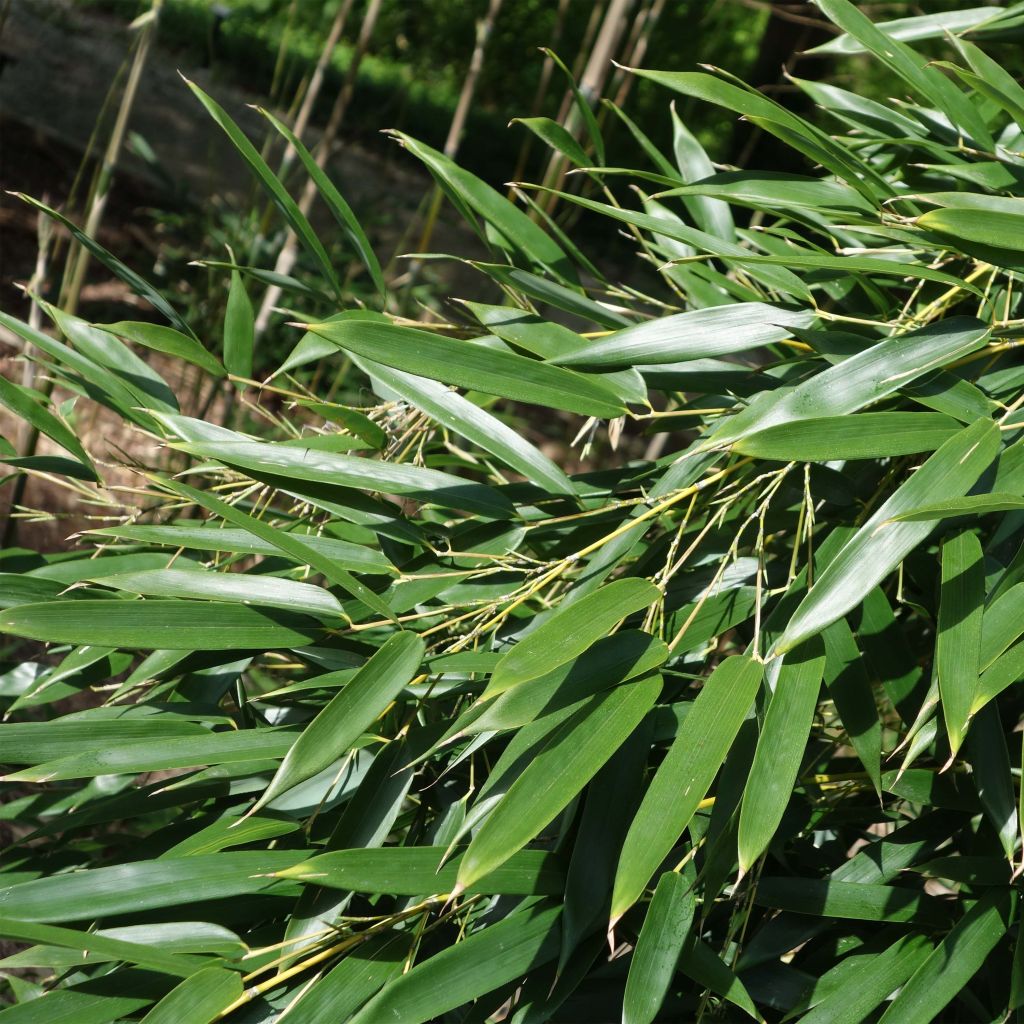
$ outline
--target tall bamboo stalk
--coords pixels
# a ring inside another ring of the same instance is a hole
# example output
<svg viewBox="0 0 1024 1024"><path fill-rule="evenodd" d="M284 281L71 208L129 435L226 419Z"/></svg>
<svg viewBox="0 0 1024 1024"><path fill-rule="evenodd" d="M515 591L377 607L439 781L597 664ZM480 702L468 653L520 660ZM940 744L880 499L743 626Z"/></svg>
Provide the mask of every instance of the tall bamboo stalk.
<svg viewBox="0 0 1024 1024"><path fill-rule="evenodd" d="M593 106L600 97L611 68L611 63L627 24L629 12L635 0L610 0L596 40L579 83L579 89L585 101ZM560 188L568 167L566 158L559 153L553 153L544 176L545 186ZM584 127L578 106L572 104L564 118L564 127L576 137ZM550 194L545 209L550 216L556 205L557 197Z"/></svg>
<svg viewBox="0 0 1024 1024"><path fill-rule="evenodd" d="M382 0L370 0L360 28L358 40L341 89L319 143L314 153L316 163L322 170L326 165L334 142L355 88L359 67L369 45L380 11ZM273 308L281 296L281 288L271 284L266 290L254 326L254 331L257 338L266 331ZM296 261L298 252L297 237L289 230L275 264L275 273L289 275ZM307 182L301 195L298 205L303 215L308 215L317 194L315 182L310 178Z"/></svg>
<svg viewBox="0 0 1024 1024"><path fill-rule="evenodd" d="M131 66L116 118L96 176L84 225L85 234L96 237L102 221L114 174L144 66L154 37L163 0L152 0L151 9L133 23L133 27L140 30ZM63 279L59 303L64 310L72 315L76 312L89 259L88 251L80 246L69 259ZM14 542L17 524L13 513L22 500L27 479L26 474L20 474L14 482L9 510L0 546L8 546ZM40 250L32 282L37 288L45 275L49 237L40 232ZM30 427L20 439L19 456L30 457L35 453L39 438L38 428ZM29 317L30 325L39 327L40 315L38 303L33 302ZM47 397L53 390L53 380L46 380L39 389ZM34 380L34 373L25 373L26 382ZM31 357L27 347L24 355Z"/></svg>
<svg viewBox="0 0 1024 1024"><path fill-rule="evenodd" d="M490 0L486 15L477 22L474 48L469 66L443 148L444 155L454 160L458 152L468 115L482 69L487 45L503 0ZM436 223L442 199L442 192L439 186L435 185L418 247L418 252L424 252L429 246ZM409 273L409 287L414 281L418 266L414 264Z"/></svg>
<svg viewBox="0 0 1024 1024"><path fill-rule="evenodd" d="M150 10L134 23L140 31L135 53L115 122L98 172L97 181L83 229L87 236L96 237L102 222L120 152L144 67L155 35L163 0L153 0ZM64 281L60 302L61 307L70 315L76 312L90 255L84 247L80 247Z"/></svg>
<svg viewBox="0 0 1024 1024"><path fill-rule="evenodd" d="M320 94L326 71L342 33L349 13L353 4L353 0L343 0L339 7L307 87L300 107L293 123L294 134L301 140L305 133L314 106ZM285 150L281 165L279 177L284 178L295 158L295 150L289 145Z"/></svg>
<svg viewBox="0 0 1024 1024"><path fill-rule="evenodd" d="M544 99L547 93L554 67L554 60L548 55L544 60L530 109L530 117L539 116L542 112ZM523 140L517 160L516 168L511 181L516 182L522 181L534 138L533 132L524 132ZM560 42L569 6L570 0L559 0L555 25L548 46L550 50L556 51ZM511 187L509 193L510 197L513 191Z"/></svg>

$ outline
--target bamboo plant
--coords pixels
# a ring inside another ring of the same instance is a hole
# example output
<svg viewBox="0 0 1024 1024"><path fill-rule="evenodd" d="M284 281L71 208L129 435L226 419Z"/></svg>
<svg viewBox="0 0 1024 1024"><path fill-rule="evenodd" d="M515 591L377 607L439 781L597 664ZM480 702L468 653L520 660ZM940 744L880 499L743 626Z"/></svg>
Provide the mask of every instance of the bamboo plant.
<svg viewBox="0 0 1024 1024"><path fill-rule="evenodd" d="M3 553L0 753L11 795L2 812L13 839L2 859L0 935L23 945L1 964L13 1002L0 1021L325 1022L743 1020L904 1024L1017 1019L1024 1004L1024 952L1019 921L1021 679L1024 675L1024 369L1019 354L1024 226L1024 90L986 49L1024 21L1024 4L876 26L849 0L817 0L839 34L827 53L870 63L900 84L892 102L871 101L828 81L793 81L818 107L810 121L722 72L631 69L672 95L742 116L801 155L803 173L717 168L679 118L671 153L636 132L636 167L608 167L591 107L578 100L589 153L555 121L534 125L543 141L602 186L594 198L560 195L636 247L635 272L618 282L537 207L537 190L522 185L519 205L415 138L399 135L491 254L472 263L482 285L447 323L416 324L393 314L373 251L349 206L303 145L269 113L377 287L376 306L353 304L301 209L214 97L190 87L279 209L320 289L283 278L296 345L264 383L230 368L254 363L250 288L269 279L261 267L237 267L221 345L196 333L164 294L50 208L29 197L153 307L154 322L93 323L43 304L52 332L0 315L57 384L57 402L5 380L0 400L64 451L10 472L47 474L108 514L70 550ZM187 415L145 355L152 349L236 381L250 414L232 430ZM130 489L104 490L116 450L69 427L69 404L103 403L147 448ZM942 49L934 61L906 38Z"/></svg>

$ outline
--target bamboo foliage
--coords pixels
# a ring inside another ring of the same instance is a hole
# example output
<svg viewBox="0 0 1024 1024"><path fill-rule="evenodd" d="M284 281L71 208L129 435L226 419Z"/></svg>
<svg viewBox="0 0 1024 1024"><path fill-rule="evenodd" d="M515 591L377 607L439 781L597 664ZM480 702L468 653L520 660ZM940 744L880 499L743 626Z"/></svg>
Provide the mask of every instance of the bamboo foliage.
<svg viewBox="0 0 1024 1024"><path fill-rule="evenodd" d="M63 403L4 380L0 402L62 451L40 463L5 455L11 474L46 474L103 514L68 551L5 551L0 559L0 739L14 840L0 859L0 934L20 945L0 966L11 980L7 1021L560 1021L738 1020L906 1023L1012 1020L1024 1003L1018 903L1022 862L1019 731L1024 673L1024 393L1020 269L1024 90L985 50L1020 24L1019 8L986 8L878 25L849 0L818 0L836 35L828 51L883 65L902 82L900 101L871 101L831 81L793 81L818 107L812 122L723 72L632 70L674 95L744 118L792 149L803 171L718 170L679 116L670 153L636 131L636 167L595 167L562 124L536 134L598 184L593 197L522 185L513 201L439 150L400 136L490 253L472 264L487 290L465 297L456 322L412 321L379 308L349 305L304 210L214 98L191 85L320 268L319 290L292 285L294 346L261 384L238 371L255 354L237 287L218 349L160 291L46 204L23 196L153 306L153 321L94 324L38 298L52 335L3 312L0 323L80 404L103 403L138 443L132 488L108 486L116 448L72 429ZM145 354L153 349L237 386L240 413L231 427L188 416ZM628 282L609 278L604 257L542 214L536 195L555 195L637 249ZM345 199L287 125L270 118L370 269L376 258ZM942 50L937 62L915 48L922 39ZM181 473L156 469L169 448Z"/></svg>

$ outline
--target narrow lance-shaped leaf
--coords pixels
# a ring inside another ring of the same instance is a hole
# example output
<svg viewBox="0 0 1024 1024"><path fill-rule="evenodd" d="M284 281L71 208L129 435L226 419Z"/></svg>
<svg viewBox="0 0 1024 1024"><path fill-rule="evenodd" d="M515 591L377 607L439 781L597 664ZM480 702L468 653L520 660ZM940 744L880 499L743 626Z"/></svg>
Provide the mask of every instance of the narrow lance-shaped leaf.
<svg viewBox="0 0 1024 1024"><path fill-rule="evenodd" d="M845 416L884 398L929 372L980 348L989 336L989 329L983 322L968 317L953 317L920 330L886 339L811 377L795 387L770 393L761 401L752 403L736 415L723 420L711 435L708 443L725 444L737 441L749 434L782 424L824 417Z"/></svg>
<svg viewBox="0 0 1024 1024"><path fill-rule="evenodd" d="M95 469L91 460L72 430L26 391L0 375L0 403L69 452L87 468L92 478L96 478Z"/></svg>
<svg viewBox="0 0 1024 1024"><path fill-rule="evenodd" d="M0 632L53 643L94 644L106 647L181 650L273 649L300 646L326 638L324 627L313 619L280 609L263 609L219 602L196 602L180 600L152 600L119 602L115 610L110 601L85 599L22 605L0 612Z"/></svg>
<svg viewBox="0 0 1024 1024"><path fill-rule="evenodd" d="M241 975L237 971L211 966L199 971L183 981L157 1003L142 1019L141 1024L180 1024L186 1020L191 1024L205 1024L218 1018L221 1012L241 997L243 988Z"/></svg>
<svg viewBox="0 0 1024 1024"><path fill-rule="evenodd" d="M337 618L342 616L341 603L322 587L281 578L243 573L166 569L104 575L99 581L105 586L141 595L170 598L204 599L276 607L310 615Z"/></svg>
<svg viewBox="0 0 1024 1024"><path fill-rule="evenodd" d="M938 413L916 412L868 413L853 416L817 417L782 424L746 435L734 443L733 450L744 455L780 461L827 462L839 460L872 459L934 451L962 428L952 417Z"/></svg>
<svg viewBox="0 0 1024 1024"><path fill-rule="evenodd" d="M685 718L673 743L657 771L626 837L614 885L611 913L613 923L635 903L659 865L678 840L710 787L751 705L762 678L762 664L748 657L734 656L722 661L705 683Z"/></svg>
<svg viewBox="0 0 1024 1024"><path fill-rule="evenodd" d="M981 545L976 535L970 531L963 531L946 540L942 546L941 561L941 586L935 650L936 670L945 723L952 757L956 755L965 736L978 681L984 602L985 575Z"/></svg>
<svg viewBox="0 0 1024 1024"><path fill-rule="evenodd" d="M653 706L661 690L661 676L653 676L635 682L627 683L589 699L586 706L564 723L516 781L473 838L459 871L458 888L463 890L490 872L537 835L582 789L625 740Z"/></svg>
<svg viewBox="0 0 1024 1024"><path fill-rule="evenodd" d="M371 488L385 493L407 495L426 502L462 509L493 518L511 518L516 511L507 497L493 488L446 473L417 466L321 451L296 445L274 444L246 440L230 441L215 440L176 445L181 449L199 457L212 458L229 465L287 480L289 490L302 491L302 481L367 490Z"/></svg>
<svg viewBox="0 0 1024 1024"><path fill-rule="evenodd" d="M423 640L413 633L403 631L394 634L304 729L286 756L267 788L250 811L254 813L283 793L315 775L338 759L388 706L415 675L423 658L425 647Z"/></svg>
<svg viewBox="0 0 1024 1024"><path fill-rule="evenodd" d="M459 394L432 380L406 373L356 356L355 361L374 379L406 401L427 413L431 418L474 442L534 483L553 492L575 496L575 488L563 471L516 431L494 416Z"/></svg>
<svg viewBox="0 0 1024 1024"><path fill-rule="evenodd" d="M386 324L351 321L327 321L303 325L309 331L355 354L412 374L519 401L602 418L614 418L625 413L625 406L599 379L506 351L497 350L460 339L437 336L429 332Z"/></svg>
<svg viewBox="0 0 1024 1024"><path fill-rule="evenodd" d="M803 759L807 736L813 719L825 666L824 648L820 638L812 638L786 656L778 675L761 731L743 798L739 824L739 863L741 872L746 873L769 844L786 808Z"/></svg>
<svg viewBox="0 0 1024 1024"><path fill-rule="evenodd" d="M931 532L933 525L928 523L891 523L893 517L908 509L943 496L954 496L966 493L997 454L1000 441L998 427L992 421L978 421L949 440L883 503L827 567L797 609L775 647L776 653L783 653L826 627L851 610Z"/></svg>
<svg viewBox="0 0 1024 1024"><path fill-rule="evenodd" d="M341 287L330 259L307 219L282 184L235 122L220 105L193 82L185 79L186 83L213 119L222 129L280 210L293 231L318 264L325 280L336 294L341 294Z"/></svg>
<svg viewBox="0 0 1024 1024"><path fill-rule="evenodd" d="M637 578L627 578L616 581L556 612L550 619L529 634L506 653L495 668L485 694L496 695L516 685L545 674L578 656L611 631L617 623L629 615L648 607L661 596L659 589L649 581Z"/></svg>
<svg viewBox="0 0 1024 1024"><path fill-rule="evenodd" d="M351 1019L350 1024L378 1024L384 1020L398 1024L424 1024L523 975L557 956L560 942L560 908L539 910L532 909L513 914L428 958L389 984Z"/></svg>
<svg viewBox="0 0 1024 1024"><path fill-rule="evenodd" d="M1000 941L1008 928L1016 894L1000 888L991 891L971 906L960 920L900 990L881 1018L882 1024L927 1024L934 1019L979 970L992 950Z"/></svg>
<svg viewBox="0 0 1024 1024"><path fill-rule="evenodd" d="M196 339L173 328L147 322L120 321L115 323L93 325L98 328L112 333L147 348L183 359L205 370L216 377L225 377L225 369L217 358L211 353Z"/></svg>
<svg viewBox="0 0 1024 1024"><path fill-rule="evenodd" d="M380 849L346 849L321 854L277 873L275 877L355 892L415 895L432 892L447 893L455 889L463 855L443 863L447 851L445 847L387 847ZM565 878L560 860L556 855L538 850L521 850L470 886L471 892L491 894L536 895L558 895L563 891Z"/></svg>
<svg viewBox="0 0 1024 1024"><path fill-rule="evenodd" d="M253 372L254 344L254 319L253 308L238 270L232 270L224 320L223 339L223 354L224 364L230 374L250 379Z"/></svg>
<svg viewBox="0 0 1024 1024"><path fill-rule="evenodd" d="M695 910L692 880L674 872L667 872L659 879L632 957L625 991L622 1024L652 1024L658 1014L675 973L680 954L690 931Z"/></svg>
<svg viewBox="0 0 1024 1024"><path fill-rule="evenodd" d="M200 506L252 534L258 539L315 570L376 612L394 620L394 613L380 597L329 558L307 545L300 537L273 527L238 509L207 491L200 491L177 480L158 478L161 486L190 499Z"/></svg>
<svg viewBox="0 0 1024 1024"><path fill-rule="evenodd" d="M739 352L782 340L790 336L789 327L809 327L815 319L811 311L793 311L761 303L751 302L712 307L673 315L623 329L597 341L585 349L554 358L553 362L560 365L617 368L719 356Z"/></svg>
<svg viewBox="0 0 1024 1024"><path fill-rule="evenodd" d="M256 108L288 142L294 149L335 219L349 239L369 273L379 294L385 297L387 290L379 262L367 237L353 211L327 175L318 164L303 142L293 133L289 127L264 108Z"/></svg>

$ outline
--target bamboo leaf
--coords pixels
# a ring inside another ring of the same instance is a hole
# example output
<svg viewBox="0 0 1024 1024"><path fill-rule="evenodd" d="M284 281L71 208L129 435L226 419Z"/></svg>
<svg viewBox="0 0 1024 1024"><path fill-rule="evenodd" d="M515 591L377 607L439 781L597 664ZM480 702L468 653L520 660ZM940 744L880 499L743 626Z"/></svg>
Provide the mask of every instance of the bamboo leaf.
<svg viewBox="0 0 1024 1024"><path fill-rule="evenodd" d="M651 676L594 696L558 729L524 772L514 783L474 837L459 869L458 884L460 890L467 888L492 871L537 835L590 780L625 740L652 707L661 690L661 676Z"/></svg>
<svg viewBox="0 0 1024 1024"><path fill-rule="evenodd" d="M492 349L459 339L436 336L428 332L389 325L354 321L328 321L304 325L307 330L354 354L415 375L515 400L597 417L614 418L626 411L621 401L598 379L511 353Z"/></svg>
<svg viewBox="0 0 1024 1024"><path fill-rule="evenodd" d="M229 373L246 378L252 378L254 351L254 315L252 306L240 274L237 270L232 270L224 321L223 338L223 354L224 364Z"/></svg>
<svg viewBox="0 0 1024 1024"><path fill-rule="evenodd" d="M845 545L819 578L797 609L775 647L776 653L783 653L826 627L848 612L887 575L894 570L901 560L931 532L932 525L912 523L888 523L894 516L939 496L957 496L965 493L995 457L999 445L998 428L990 421L980 421L960 432L940 447L911 478L896 490Z"/></svg>
<svg viewBox="0 0 1024 1024"><path fill-rule="evenodd" d="M706 682L685 718L668 753L658 769L626 837L615 880L611 912L613 923L638 899L654 872L687 827L699 803L707 793L751 705L762 678L762 665L750 658L735 656L723 660Z"/></svg>
<svg viewBox="0 0 1024 1024"><path fill-rule="evenodd" d="M174 600L155 600L120 602L115 616L108 600L77 600L21 605L0 613L0 632L53 643L94 644L106 647L181 650L265 649L304 645L326 637L324 627L315 620L279 609L261 608L218 602L197 602Z"/></svg>
<svg viewBox="0 0 1024 1024"><path fill-rule="evenodd" d="M142 1019L142 1024L180 1024L183 1020L192 1024L205 1024L216 1019L221 1011L241 997L243 988L241 976L237 972L211 966L197 972L183 981L157 1003Z"/></svg>
<svg viewBox="0 0 1024 1024"><path fill-rule="evenodd" d="M782 818L803 759L805 742L815 710L825 667L824 649L820 639L812 638L786 656L775 682L774 690L759 737L753 763L744 792L739 824L739 864L744 875L767 847Z"/></svg>
<svg viewBox="0 0 1024 1024"><path fill-rule="evenodd" d="M416 674L425 652L424 642L415 634L403 631L393 634L347 684L304 729L285 757L273 779L252 809L253 813L305 780L310 779L342 756L362 733L366 731Z"/></svg>
<svg viewBox="0 0 1024 1024"><path fill-rule="evenodd" d="M935 653L935 663L944 718L952 756L957 753L965 735L978 682L984 600L984 578L983 555L979 541L972 532L964 531L946 540L942 546L941 567L941 589Z"/></svg>
<svg viewBox="0 0 1024 1024"><path fill-rule="evenodd" d="M965 914L903 986L882 1017L881 1021L891 1024L927 1024L951 1001L981 967L985 959L1006 932L1016 895L998 888L976 902Z"/></svg>
<svg viewBox="0 0 1024 1024"><path fill-rule="evenodd" d="M691 929L695 908L691 881L678 873L667 872L659 879L631 960L624 998L623 1024L651 1024L656 1018L672 980L681 951Z"/></svg>
<svg viewBox="0 0 1024 1024"><path fill-rule="evenodd" d="M487 695L496 695L551 671L582 654L601 638L611 632L616 624L628 616L649 606L660 597L660 591L649 581L633 578L627 578L610 583L559 612L505 653L495 668L486 691Z"/></svg>
<svg viewBox="0 0 1024 1024"><path fill-rule="evenodd" d="M423 961L388 985L352 1018L351 1024L370 1024L384 1019L398 1024L424 1024L444 1013L521 976L529 970L554 958L558 953L560 909L528 910L516 913Z"/></svg>
<svg viewBox="0 0 1024 1024"><path fill-rule="evenodd" d="M317 263L324 278L334 293L340 295L342 290L329 257L308 221L283 185L238 126L222 107L193 82L185 79L187 85L209 114L222 130L279 209L294 233Z"/></svg>

